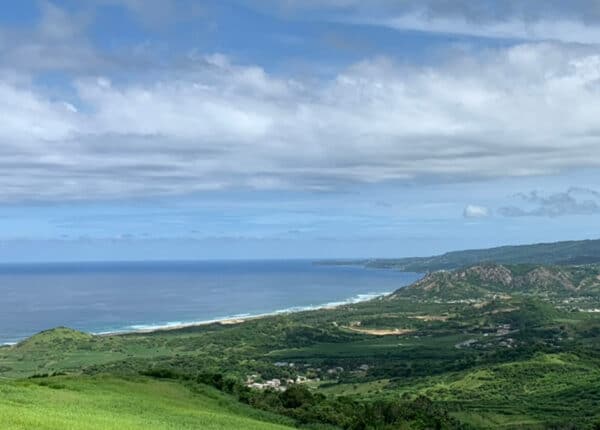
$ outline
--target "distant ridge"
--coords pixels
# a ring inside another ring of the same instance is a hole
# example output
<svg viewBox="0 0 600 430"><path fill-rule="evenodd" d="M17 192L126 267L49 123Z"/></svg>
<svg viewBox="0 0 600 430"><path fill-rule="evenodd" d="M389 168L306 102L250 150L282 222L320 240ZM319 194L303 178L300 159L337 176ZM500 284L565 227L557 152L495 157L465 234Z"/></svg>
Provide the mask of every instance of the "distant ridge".
<svg viewBox="0 0 600 430"><path fill-rule="evenodd" d="M370 259L347 261L334 261L324 262L324 264L357 264L375 268L387 268L404 271L417 272L429 272L441 270L451 270L483 263L515 264L575 265L600 263L600 239L593 240L567 241L526 245L504 246L486 249L479 249L448 252L444 254L430 257L417 257L393 259Z"/></svg>

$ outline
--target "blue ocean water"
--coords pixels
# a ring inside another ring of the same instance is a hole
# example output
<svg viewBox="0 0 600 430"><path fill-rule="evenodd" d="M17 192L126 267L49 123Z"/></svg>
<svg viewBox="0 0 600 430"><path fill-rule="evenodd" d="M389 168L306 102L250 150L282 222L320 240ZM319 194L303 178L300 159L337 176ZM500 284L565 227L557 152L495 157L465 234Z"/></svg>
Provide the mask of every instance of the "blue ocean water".
<svg viewBox="0 0 600 430"><path fill-rule="evenodd" d="M418 279L420 274L370 269L353 266L330 266L316 265L309 261L205 261L199 262L77 263L0 265L0 344L17 342L42 330L58 326L65 326L93 333L117 332L154 328L240 316L257 315L281 311L298 310L349 301L356 301L392 291Z"/></svg>

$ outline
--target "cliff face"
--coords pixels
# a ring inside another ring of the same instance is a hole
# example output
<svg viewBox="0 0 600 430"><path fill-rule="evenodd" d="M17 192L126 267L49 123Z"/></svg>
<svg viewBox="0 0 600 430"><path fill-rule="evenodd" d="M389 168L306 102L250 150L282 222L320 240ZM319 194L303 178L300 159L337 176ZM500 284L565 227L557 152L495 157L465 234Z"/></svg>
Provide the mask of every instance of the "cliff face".
<svg viewBox="0 0 600 430"><path fill-rule="evenodd" d="M471 266L467 268L453 271L442 271L429 274L419 281L407 287L396 291L392 296L438 296L450 298L476 298L495 294L526 293L532 293L550 295L573 294L594 294L600 290L600 266L574 266L570 267L548 266L517 266L493 264Z"/></svg>

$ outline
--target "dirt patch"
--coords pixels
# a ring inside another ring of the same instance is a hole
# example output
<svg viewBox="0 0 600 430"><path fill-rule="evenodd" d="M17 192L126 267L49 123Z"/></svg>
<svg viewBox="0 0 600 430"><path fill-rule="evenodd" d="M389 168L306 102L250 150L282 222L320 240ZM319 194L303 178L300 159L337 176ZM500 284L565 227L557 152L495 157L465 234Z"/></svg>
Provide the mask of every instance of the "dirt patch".
<svg viewBox="0 0 600 430"><path fill-rule="evenodd" d="M503 308L492 310L492 311L488 313L491 314L506 313L513 312L519 310L519 308L517 307L506 307L508 308Z"/></svg>
<svg viewBox="0 0 600 430"><path fill-rule="evenodd" d="M395 336L410 334L416 331L413 329L402 329L398 328L394 329L372 329L353 327L344 327L347 329L359 333L372 335L379 336L386 336L397 335Z"/></svg>
<svg viewBox="0 0 600 430"><path fill-rule="evenodd" d="M484 307L490 303L489 301L484 301L482 302L478 302L473 304L473 307L477 309L480 309Z"/></svg>
<svg viewBox="0 0 600 430"><path fill-rule="evenodd" d="M222 320L218 322L222 325L229 325L240 324L246 321L243 319L228 319L226 320Z"/></svg>
<svg viewBox="0 0 600 430"><path fill-rule="evenodd" d="M449 318L449 316L433 315L421 315L417 316L410 316L409 318L423 321L427 322L434 321L447 321Z"/></svg>

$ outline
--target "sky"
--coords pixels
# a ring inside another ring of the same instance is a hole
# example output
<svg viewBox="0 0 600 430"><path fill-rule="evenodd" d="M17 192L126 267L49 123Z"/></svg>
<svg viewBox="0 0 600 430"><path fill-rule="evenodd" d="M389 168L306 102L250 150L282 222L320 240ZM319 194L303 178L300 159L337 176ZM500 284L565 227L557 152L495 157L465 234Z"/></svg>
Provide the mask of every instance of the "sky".
<svg viewBox="0 0 600 430"><path fill-rule="evenodd" d="M22 0L4 5L0 12L0 262L111 260L400 257L437 254L451 250L600 237L600 82L600 5L597 1L443 0L197 0Z"/></svg>

